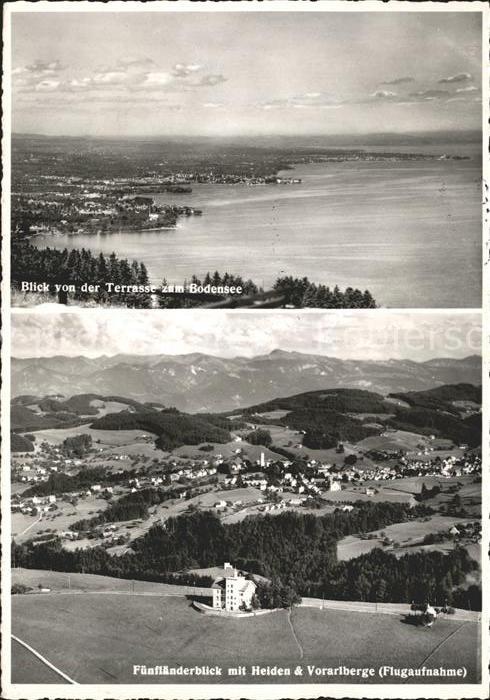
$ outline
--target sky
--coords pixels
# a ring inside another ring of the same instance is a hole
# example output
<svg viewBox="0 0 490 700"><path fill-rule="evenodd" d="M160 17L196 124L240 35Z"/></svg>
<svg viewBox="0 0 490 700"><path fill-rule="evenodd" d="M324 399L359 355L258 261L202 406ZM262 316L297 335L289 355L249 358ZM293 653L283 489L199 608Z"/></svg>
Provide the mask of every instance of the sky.
<svg viewBox="0 0 490 700"><path fill-rule="evenodd" d="M207 135L211 136L345 134L473 129L481 128L481 14L477 12L315 12L308 4L308 11L290 12L39 12L12 12L12 127L14 132L64 135L123 136Z"/></svg>
<svg viewBox="0 0 490 700"><path fill-rule="evenodd" d="M48 305L33 312L27 309L12 312L12 356L17 357L43 357L56 355L97 357L101 355L132 354L142 355L203 353L223 357L251 357L267 354L276 349L348 359L369 360L407 359L423 361L436 357L462 358L474 354L482 354L481 314L463 311L437 312L362 311L324 312L259 311L167 310L163 313L152 310L129 311L122 309L98 309L82 312L74 312L58 305Z"/></svg>

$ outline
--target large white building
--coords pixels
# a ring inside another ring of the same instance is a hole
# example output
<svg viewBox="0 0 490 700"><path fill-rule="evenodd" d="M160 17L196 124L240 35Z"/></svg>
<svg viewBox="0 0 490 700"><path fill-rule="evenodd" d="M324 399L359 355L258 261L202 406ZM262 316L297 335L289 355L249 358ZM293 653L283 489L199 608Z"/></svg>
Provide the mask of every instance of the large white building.
<svg viewBox="0 0 490 700"><path fill-rule="evenodd" d="M236 568L226 561L223 568L223 575L216 578L212 586L213 594L213 608L229 611L238 611L244 608L250 609L252 600L256 590L256 584L238 572Z"/></svg>

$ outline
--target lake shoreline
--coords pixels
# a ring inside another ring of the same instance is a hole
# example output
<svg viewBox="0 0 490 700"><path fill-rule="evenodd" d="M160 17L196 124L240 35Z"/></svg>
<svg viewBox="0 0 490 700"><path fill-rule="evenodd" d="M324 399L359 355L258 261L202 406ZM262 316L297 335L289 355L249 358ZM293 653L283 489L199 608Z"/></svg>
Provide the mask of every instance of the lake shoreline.
<svg viewBox="0 0 490 700"><path fill-rule="evenodd" d="M305 276L316 283L369 289L383 307L477 307L481 305L481 172L475 157L470 160L434 160L395 162L358 162L297 164L293 171L303 182L291 186L263 185L259 186L196 184L192 193L183 195L153 194L156 204L188 204L203 211L203 217L180 217L175 228L166 229L164 242L155 230L67 236L37 236L31 240L36 247L84 248L145 262L152 283L164 278L171 283L216 270L254 279L265 289L282 275ZM387 277L398 279L396 288L386 282Z"/></svg>

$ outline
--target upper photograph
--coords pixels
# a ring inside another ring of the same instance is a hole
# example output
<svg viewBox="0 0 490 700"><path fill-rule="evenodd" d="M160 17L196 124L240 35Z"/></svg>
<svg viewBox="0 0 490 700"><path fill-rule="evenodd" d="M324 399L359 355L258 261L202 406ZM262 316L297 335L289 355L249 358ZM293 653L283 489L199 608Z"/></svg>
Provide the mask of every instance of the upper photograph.
<svg viewBox="0 0 490 700"><path fill-rule="evenodd" d="M182 307L321 308L481 308L482 231L482 9L459 11L329 11L311 7L274 11L261 5L247 11L178 11L175 7L144 10L130 3L123 13L82 3L73 11L55 11L44 4L25 8L10 7L4 84L7 109L7 177L10 181L10 218L12 307L54 304L88 307L178 308Z"/></svg>

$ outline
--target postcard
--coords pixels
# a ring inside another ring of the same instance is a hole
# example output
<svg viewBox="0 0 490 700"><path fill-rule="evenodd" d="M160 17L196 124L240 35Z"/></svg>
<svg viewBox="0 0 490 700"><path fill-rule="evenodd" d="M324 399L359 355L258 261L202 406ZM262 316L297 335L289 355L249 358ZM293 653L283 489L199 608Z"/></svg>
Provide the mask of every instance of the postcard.
<svg viewBox="0 0 490 700"><path fill-rule="evenodd" d="M174 698L487 698L489 688L488 363L487 252L488 102L488 7L485 3L213 2L7 2L4 11L2 245L2 696L10 700Z"/></svg>
<svg viewBox="0 0 490 700"><path fill-rule="evenodd" d="M482 55L487 39L485 3L420 3L416 9L381 3L341 4L277 2L218 3L154 3L146 7L133 3L13 3L7 5L5 80L10 155L11 305L29 307L49 302L89 307L189 308L194 306L272 308L473 308L481 306L482 152Z"/></svg>

